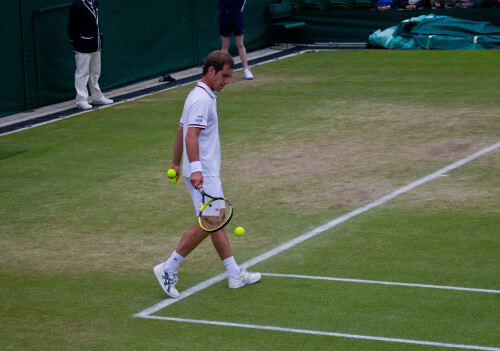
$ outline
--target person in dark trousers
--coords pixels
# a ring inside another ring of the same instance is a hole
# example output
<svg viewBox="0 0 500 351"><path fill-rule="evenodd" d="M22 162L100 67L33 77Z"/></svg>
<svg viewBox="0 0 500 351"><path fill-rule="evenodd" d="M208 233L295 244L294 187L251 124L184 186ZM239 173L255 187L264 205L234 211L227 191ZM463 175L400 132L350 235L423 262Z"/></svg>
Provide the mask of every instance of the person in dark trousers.
<svg viewBox="0 0 500 351"><path fill-rule="evenodd" d="M244 79L250 80L255 78L248 66L247 59L246 49L244 45L244 21L242 12L243 12L246 0L219 0L218 4L218 8L220 11L219 22L219 26L222 44L222 51L228 52L231 35L234 32L236 44L244 71Z"/></svg>
<svg viewBox="0 0 500 351"><path fill-rule="evenodd" d="M69 9L69 19L67 28L67 32L75 53L76 68L75 75L76 101L77 108L84 109L91 109L92 107L88 101L88 96L87 85L88 83L94 104L104 105L113 103L113 100L106 98L101 91L98 82L101 71L101 63L102 35L99 24L99 13L97 0L74 0Z"/></svg>

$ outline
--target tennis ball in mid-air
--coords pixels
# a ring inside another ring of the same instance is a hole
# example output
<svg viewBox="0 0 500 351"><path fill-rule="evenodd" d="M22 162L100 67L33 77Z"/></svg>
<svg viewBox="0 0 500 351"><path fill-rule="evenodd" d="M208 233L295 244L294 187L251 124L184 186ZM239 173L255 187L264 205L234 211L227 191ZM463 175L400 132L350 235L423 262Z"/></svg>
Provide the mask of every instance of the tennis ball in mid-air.
<svg viewBox="0 0 500 351"><path fill-rule="evenodd" d="M175 178L176 178L177 175L175 169L171 168L173 169L169 169L167 173L168 177L172 179Z"/></svg>
<svg viewBox="0 0 500 351"><path fill-rule="evenodd" d="M238 236L243 236L245 233L245 231L243 227L239 227L235 228L235 235Z"/></svg>

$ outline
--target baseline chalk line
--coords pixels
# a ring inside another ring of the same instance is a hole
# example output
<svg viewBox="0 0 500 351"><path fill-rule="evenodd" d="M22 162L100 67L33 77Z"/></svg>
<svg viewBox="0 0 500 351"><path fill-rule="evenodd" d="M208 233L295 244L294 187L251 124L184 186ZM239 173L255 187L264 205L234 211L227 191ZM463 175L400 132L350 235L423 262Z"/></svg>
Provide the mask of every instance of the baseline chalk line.
<svg viewBox="0 0 500 351"><path fill-rule="evenodd" d="M185 319L181 318L154 316L149 316L144 318L159 320L163 320L184 323L188 323L232 327L252 329L274 331L294 333L327 336L355 339L390 342L421 345L449 348L489 351L500 351L500 348L474 345L468 345L436 342L396 338L383 337L342 333L318 331L303 329L287 328L275 326L257 325L237 323L212 321L206 320Z"/></svg>

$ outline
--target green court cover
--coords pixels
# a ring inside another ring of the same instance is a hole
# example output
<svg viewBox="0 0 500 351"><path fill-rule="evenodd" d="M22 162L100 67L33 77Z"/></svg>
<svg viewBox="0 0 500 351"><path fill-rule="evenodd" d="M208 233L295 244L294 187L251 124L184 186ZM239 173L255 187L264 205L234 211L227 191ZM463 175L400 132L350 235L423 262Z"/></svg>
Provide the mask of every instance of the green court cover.
<svg viewBox="0 0 500 351"><path fill-rule="evenodd" d="M460 19L452 17L430 14L411 18L403 21L396 26L388 28L384 30L378 30L369 36L368 43L369 47L378 47L392 49L403 49L407 50L424 49L500 49L500 27L495 26L488 22L480 22Z"/></svg>

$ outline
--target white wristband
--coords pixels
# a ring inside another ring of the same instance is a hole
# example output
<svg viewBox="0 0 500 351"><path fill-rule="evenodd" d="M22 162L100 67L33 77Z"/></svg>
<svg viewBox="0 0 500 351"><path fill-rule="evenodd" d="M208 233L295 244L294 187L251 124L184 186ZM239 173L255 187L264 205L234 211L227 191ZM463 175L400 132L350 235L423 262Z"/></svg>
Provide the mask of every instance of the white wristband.
<svg viewBox="0 0 500 351"><path fill-rule="evenodd" d="M200 172L202 172L202 168L201 161L195 161L190 163L191 171L191 173Z"/></svg>

